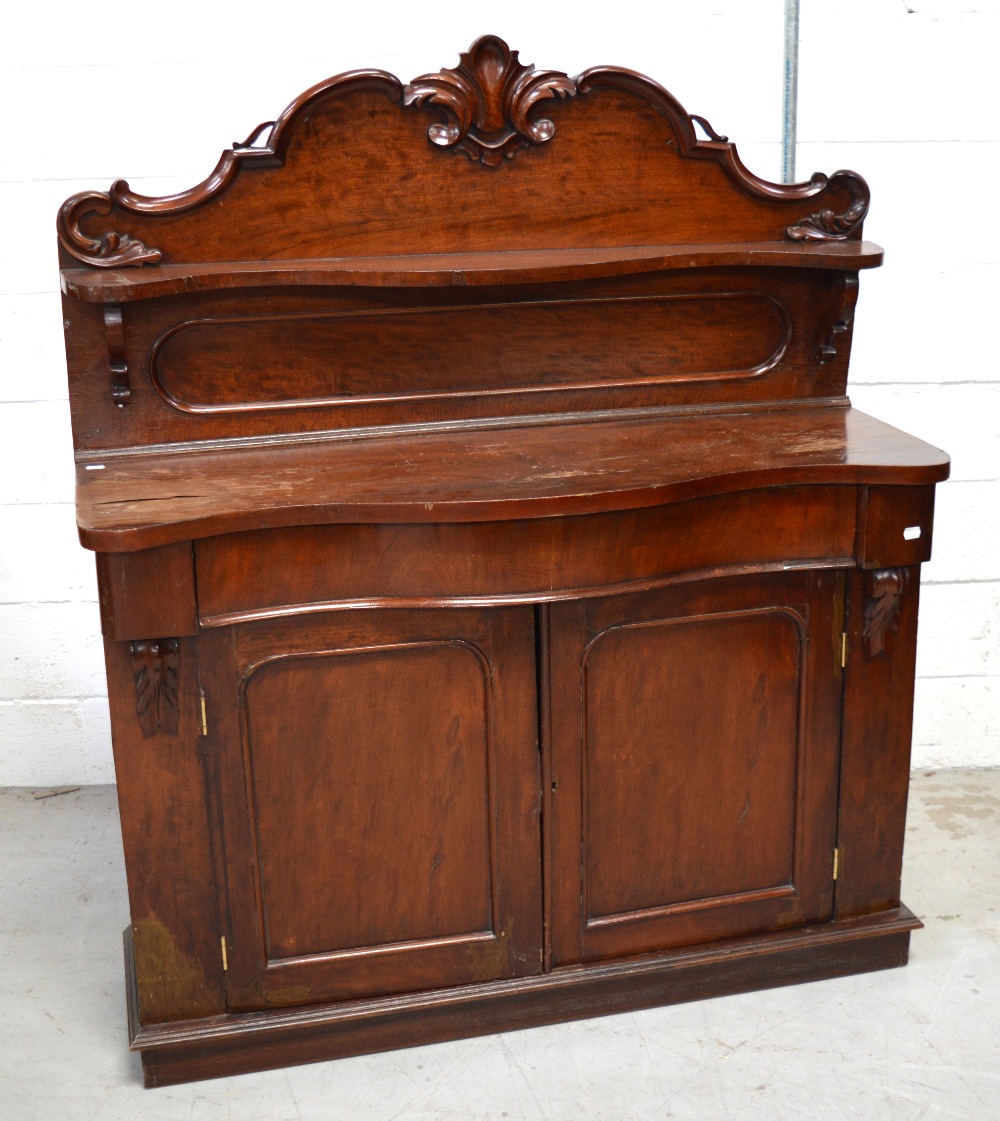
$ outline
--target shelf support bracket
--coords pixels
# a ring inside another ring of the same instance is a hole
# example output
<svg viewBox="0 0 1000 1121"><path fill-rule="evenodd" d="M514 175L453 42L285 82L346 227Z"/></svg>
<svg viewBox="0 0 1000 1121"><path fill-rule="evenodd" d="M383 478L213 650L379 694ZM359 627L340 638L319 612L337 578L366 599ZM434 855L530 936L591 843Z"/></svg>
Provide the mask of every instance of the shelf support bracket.
<svg viewBox="0 0 1000 1121"><path fill-rule="evenodd" d="M117 407L122 408L131 401L130 383L125 350L123 316L121 306L107 303L104 307L104 320L107 339L112 399Z"/></svg>

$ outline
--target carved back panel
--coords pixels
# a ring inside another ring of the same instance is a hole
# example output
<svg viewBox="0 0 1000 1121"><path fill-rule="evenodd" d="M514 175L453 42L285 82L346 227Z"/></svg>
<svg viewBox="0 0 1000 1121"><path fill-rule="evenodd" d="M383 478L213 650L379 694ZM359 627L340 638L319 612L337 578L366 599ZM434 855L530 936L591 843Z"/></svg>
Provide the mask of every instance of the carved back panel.
<svg viewBox="0 0 1000 1121"><path fill-rule="evenodd" d="M66 267L80 262L100 266L512 249L747 241L778 238L832 240L859 237L869 195L863 180L849 171L788 187L763 182L742 166L735 148L653 81L628 70L598 66L573 79L557 71L533 71L496 37L483 37L462 57L459 67L418 78L406 86L385 71L361 71L335 77L300 95L273 124L259 126L246 146L225 152L211 177L189 191L160 200L135 194L120 180L107 195L85 193L68 200L60 214L59 231ZM696 122L710 139L697 140Z"/></svg>

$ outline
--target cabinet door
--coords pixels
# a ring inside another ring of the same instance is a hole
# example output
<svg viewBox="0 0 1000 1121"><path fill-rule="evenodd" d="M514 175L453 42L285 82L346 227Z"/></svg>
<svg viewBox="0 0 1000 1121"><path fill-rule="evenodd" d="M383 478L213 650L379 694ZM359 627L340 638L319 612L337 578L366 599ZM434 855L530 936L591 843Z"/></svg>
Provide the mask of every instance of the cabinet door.
<svg viewBox="0 0 1000 1121"><path fill-rule="evenodd" d="M840 639L844 581L836 571L783 573L704 581L646 593L553 606L549 614L551 767L551 953L555 965L650 952L824 920L831 916L841 688Z"/></svg>
<svg viewBox="0 0 1000 1121"><path fill-rule="evenodd" d="M223 829L220 859L227 944L229 1007L234 1010L402 992L534 973L540 971L541 921L538 757L533 612L528 608L488 610L352 611L248 623L203 634L201 655Z"/></svg>

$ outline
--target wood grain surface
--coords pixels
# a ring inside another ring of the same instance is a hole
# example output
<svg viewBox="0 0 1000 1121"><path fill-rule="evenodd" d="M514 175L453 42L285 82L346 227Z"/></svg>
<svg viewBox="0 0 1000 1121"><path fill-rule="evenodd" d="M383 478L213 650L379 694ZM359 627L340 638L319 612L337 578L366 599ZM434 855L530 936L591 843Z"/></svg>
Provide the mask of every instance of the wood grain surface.
<svg viewBox="0 0 1000 1121"><path fill-rule="evenodd" d="M853 409L789 409L738 414L602 418L574 423L550 417L545 424L360 439L332 440L98 459L77 465L77 509L82 543L103 551L127 551L223 533L268 527L339 522L458 522L537 517L642 507L742 489L810 483L933 483L947 476L948 457L937 449Z"/></svg>

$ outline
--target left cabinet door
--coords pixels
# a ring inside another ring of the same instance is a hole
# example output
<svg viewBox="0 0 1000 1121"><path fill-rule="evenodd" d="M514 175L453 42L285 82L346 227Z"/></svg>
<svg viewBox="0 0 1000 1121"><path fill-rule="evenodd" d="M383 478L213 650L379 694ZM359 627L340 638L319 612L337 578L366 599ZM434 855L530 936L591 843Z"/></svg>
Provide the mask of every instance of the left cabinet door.
<svg viewBox="0 0 1000 1121"><path fill-rule="evenodd" d="M222 826L218 843L229 1008L242 1010L389 994L533 974L541 970L539 792L533 611L522 609L360 610L253 621L201 634L202 680L207 702L209 743Z"/></svg>

